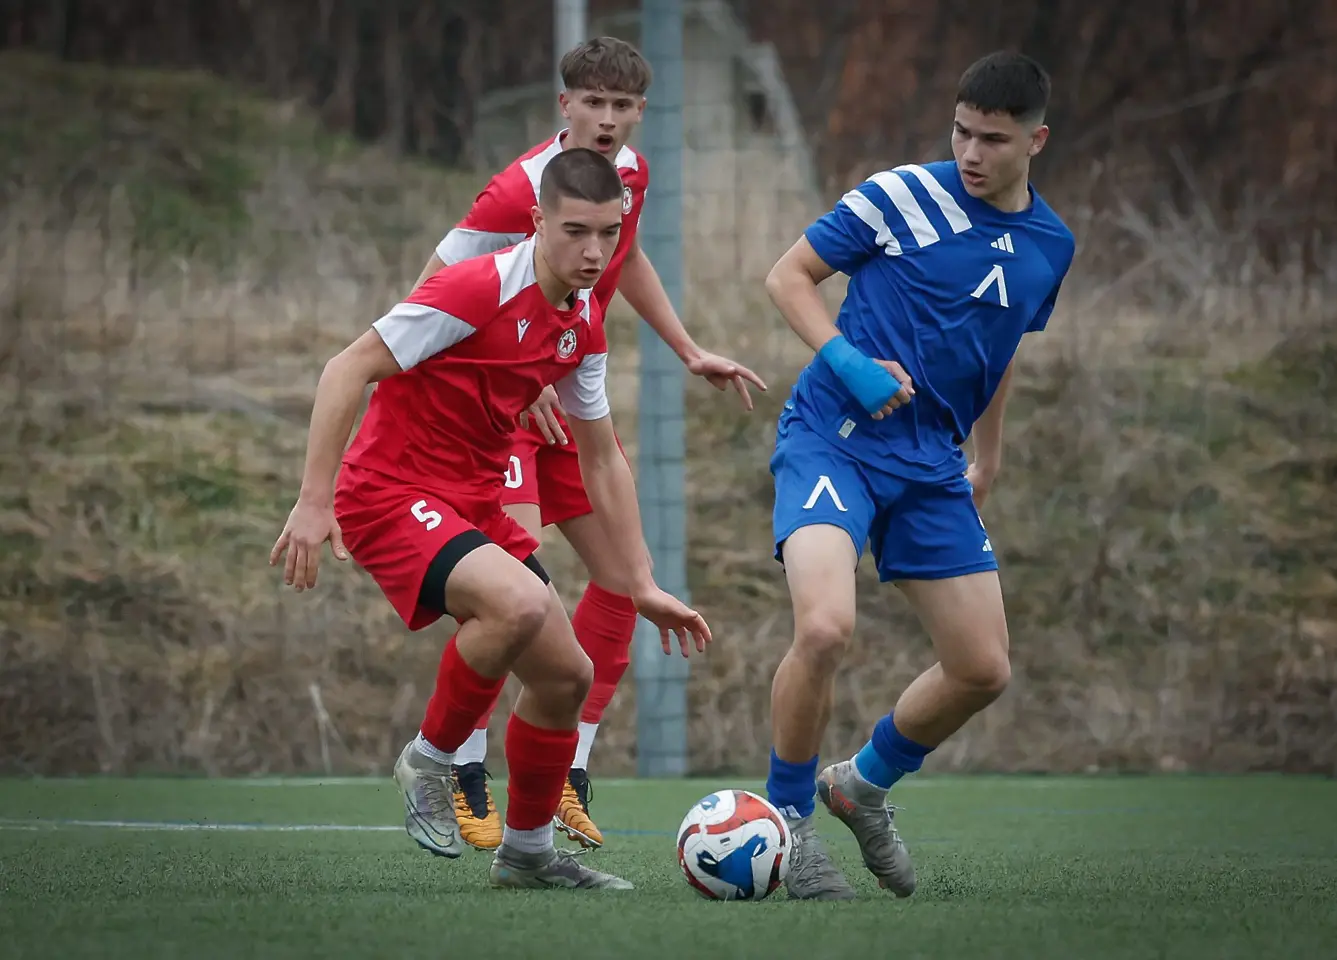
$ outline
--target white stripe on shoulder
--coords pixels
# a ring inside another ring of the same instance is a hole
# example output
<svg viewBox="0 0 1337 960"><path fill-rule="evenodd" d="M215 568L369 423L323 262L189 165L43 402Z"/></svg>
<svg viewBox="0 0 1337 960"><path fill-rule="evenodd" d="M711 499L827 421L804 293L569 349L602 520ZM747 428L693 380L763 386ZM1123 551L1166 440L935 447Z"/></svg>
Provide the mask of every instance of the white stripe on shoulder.
<svg viewBox="0 0 1337 960"><path fill-rule="evenodd" d="M543 150L528 159L521 161L520 165L530 182L536 199L538 195L543 171L550 160L562 151L561 134L559 133Z"/></svg>
<svg viewBox="0 0 1337 960"><path fill-rule="evenodd" d="M424 304L401 302L372 325L390 350L401 370L408 370L430 357L461 341L475 332L475 328L463 320L436 308Z"/></svg>
<svg viewBox="0 0 1337 960"><path fill-rule="evenodd" d="M938 241L940 237L907 184L899 175L888 171L883 171L872 175L869 179L878 185L897 208L913 235L919 247L926 247Z"/></svg>
<svg viewBox="0 0 1337 960"><path fill-rule="evenodd" d="M447 265L500 250L524 240L528 234L516 233L498 233L457 227L451 230L437 246L436 251L438 258Z"/></svg>
<svg viewBox="0 0 1337 960"><path fill-rule="evenodd" d="M928 170L917 164L906 164L893 168L897 172L907 172L915 176L939 207L954 233L958 234L969 230L972 225L970 219L954 198Z"/></svg>
<svg viewBox="0 0 1337 960"><path fill-rule="evenodd" d="M532 237L496 255L495 262L500 280L499 305L504 304L515 298L536 279L533 266L534 242Z"/></svg>
<svg viewBox="0 0 1337 960"><path fill-rule="evenodd" d="M900 255L902 251L899 243L887 225L881 210L864 194L857 190L851 190L842 197L840 202L844 203L858 218L875 232L875 244L885 248L887 255L892 256Z"/></svg>
<svg viewBox="0 0 1337 960"><path fill-rule="evenodd" d="M619 151L615 158L615 166L621 169L626 169L637 170L639 167L639 158L637 153L633 149L628 146L624 145Z"/></svg>

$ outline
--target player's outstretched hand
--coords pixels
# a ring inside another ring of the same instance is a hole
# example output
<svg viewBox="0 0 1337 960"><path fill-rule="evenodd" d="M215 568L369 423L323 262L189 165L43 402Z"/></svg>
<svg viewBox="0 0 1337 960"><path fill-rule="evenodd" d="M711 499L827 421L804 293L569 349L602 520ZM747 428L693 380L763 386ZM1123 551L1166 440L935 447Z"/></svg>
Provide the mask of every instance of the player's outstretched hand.
<svg viewBox="0 0 1337 960"><path fill-rule="evenodd" d="M271 551L269 562L273 567L287 554L284 570L284 582L299 591L315 587L323 543L329 540L335 558L341 561L346 560L349 555L344 545L341 532L332 507L318 505L299 499L290 514L283 530Z"/></svg>
<svg viewBox="0 0 1337 960"><path fill-rule="evenodd" d="M889 372L894 379L901 385L901 389L892 395L885 406L877 412L871 414L872 419L879 420L889 415L898 408L910 403L914 393L911 378L901 365L895 362L876 359L875 362Z"/></svg>
<svg viewBox="0 0 1337 960"><path fill-rule="evenodd" d="M750 411L754 408L748 386L748 382L765 392L767 388L765 382L751 370L729 359L713 353L702 352L686 363L688 370L694 375L702 377L718 390L725 391L731 384L741 397L745 409Z"/></svg>
<svg viewBox="0 0 1337 960"><path fill-rule="evenodd" d="M671 595L655 587L646 594L633 597L638 613L660 629L662 647L666 655L671 654L670 634L676 635L683 657L689 656L689 634L698 652L704 653L706 646L712 639L709 627L699 613L693 610Z"/></svg>
<svg viewBox="0 0 1337 960"><path fill-rule="evenodd" d="M529 419L533 419L547 443L566 445L568 441L562 428L558 415L563 413L556 390L550 385L545 387L540 396L527 410L520 414L519 423L522 428L528 429Z"/></svg>

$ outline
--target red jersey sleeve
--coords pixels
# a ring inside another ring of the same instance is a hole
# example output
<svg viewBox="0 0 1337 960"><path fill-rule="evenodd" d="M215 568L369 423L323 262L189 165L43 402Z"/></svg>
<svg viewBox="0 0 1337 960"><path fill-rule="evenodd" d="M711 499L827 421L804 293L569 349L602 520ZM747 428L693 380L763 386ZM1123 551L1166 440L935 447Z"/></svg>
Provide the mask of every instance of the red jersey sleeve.
<svg viewBox="0 0 1337 960"><path fill-rule="evenodd" d="M514 164L494 177L477 197L465 218L443 238L436 248L437 256L447 265L503 249L527 238L534 231L531 211L535 202L533 186L519 164Z"/></svg>
<svg viewBox="0 0 1337 960"><path fill-rule="evenodd" d="M402 370L406 370L462 341L486 324L498 312L500 280L494 259L489 257L445 268L428 278L405 299L373 324Z"/></svg>
<svg viewBox="0 0 1337 960"><path fill-rule="evenodd" d="M591 302L590 311L591 334L586 351L579 365L554 385L563 409L567 416L581 420L597 420L610 415L611 410L606 391L607 344L601 311L596 302Z"/></svg>

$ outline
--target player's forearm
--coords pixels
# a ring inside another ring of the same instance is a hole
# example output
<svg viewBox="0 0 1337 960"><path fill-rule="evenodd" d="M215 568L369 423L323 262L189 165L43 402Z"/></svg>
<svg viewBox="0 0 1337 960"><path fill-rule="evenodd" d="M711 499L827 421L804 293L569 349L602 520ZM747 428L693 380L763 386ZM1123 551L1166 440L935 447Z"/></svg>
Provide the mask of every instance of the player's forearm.
<svg viewBox="0 0 1337 960"><path fill-rule="evenodd" d="M977 468L993 475L1000 469L1002 454L1004 418L1012 376L1012 366L1009 365L1000 381L993 398L973 427L971 434L973 458Z"/></svg>
<svg viewBox="0 0 1337 960"><path fill-rule="evenodd" d="M629 256L623 268L618 288L631 307L685 363L701 352L684 327L652 263L638 246Z"/></svg>
<svg viewBox="0 0 1337 960"><path fill-rule="evenodd" d="M817 283L811 275L791 262L783 259L772 268L765 281L765 288L771 300L792 330L815 352L840 334L820 294Z"/></svg>
<svg viewBox="0 0 1337 960"><path fill-rule="evenodd" d="M971 435L974 462L978 468L995 475L1000 470L1002 454L1002 417L988 418L986 413L976 424Z"/></svg>
<svg viewBox="0 0 1337 960"><path fill-rule="evenodd" d="M299 498L325 506L333 505L335 478L368 380L343 354L332 359L326 364L317 386L310 423L305 464Z"/></svg>
<svg viewBox="0 0 1337 960"><path fill-rule="evenodd" d="M650 590L654 585L648 549L645 543L634 480L629 465L614 443L611 450L593 449L577 443L582 476L591 505L604 527L619 567L628 573L629 594L634 597Z"/></svg>
<svg viewBox="0 0 1337 960"><path fill-rule="evenodd" d="M413 286L415 290L419 287L429 278L442 269L445 265L438 254L434 252L427 262L418 278L415 282Z"/></svg>

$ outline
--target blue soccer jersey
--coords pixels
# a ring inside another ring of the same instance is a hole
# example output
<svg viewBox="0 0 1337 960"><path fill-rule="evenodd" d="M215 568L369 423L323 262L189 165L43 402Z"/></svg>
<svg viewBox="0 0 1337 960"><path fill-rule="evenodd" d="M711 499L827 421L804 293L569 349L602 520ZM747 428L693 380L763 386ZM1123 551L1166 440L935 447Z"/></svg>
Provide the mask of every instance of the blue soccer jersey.
<svg viewBox="0 0 1337 960"><path fill-rule="evenodd" d="M848 343L871 358L900 362L914 382L914 399L881 420L873 420L821 357L804 369L780 418L771 468L775 481L774 529L777 559L783 559L784 542L803 526L832 525L847 531L858 554L869 544L882 580L949 578L998 569L993 547L973 502L961 445L993 397L1024 333L1045 328L1075 251L1072 234L1032 189L1029 208L1008 214L966 193L953 161L900 167L875 175L849 193L806 231L808 242L828 265L851 278L836 324Z"/></svg>
<svg viewBox="0 0 1337 960"><path fill-rule="evenodd" d="M1074 236L1037 193L1032 190L1030 207L1019 213L1006 213L966 193L953 160L921 165L904 165L874 175L845 196L805 232L810 245L828 266L851 277L836 324L849 343L872 358L899 362L913 379L913 402L880 421L873 421L825 363L815 359L801 374L791 398L792 410L813 432L844 449L858 461L907 479L932 480L962 474L966 465L960 446L990 401L1024 334L1044 329L1074 254Z"/></svg>

